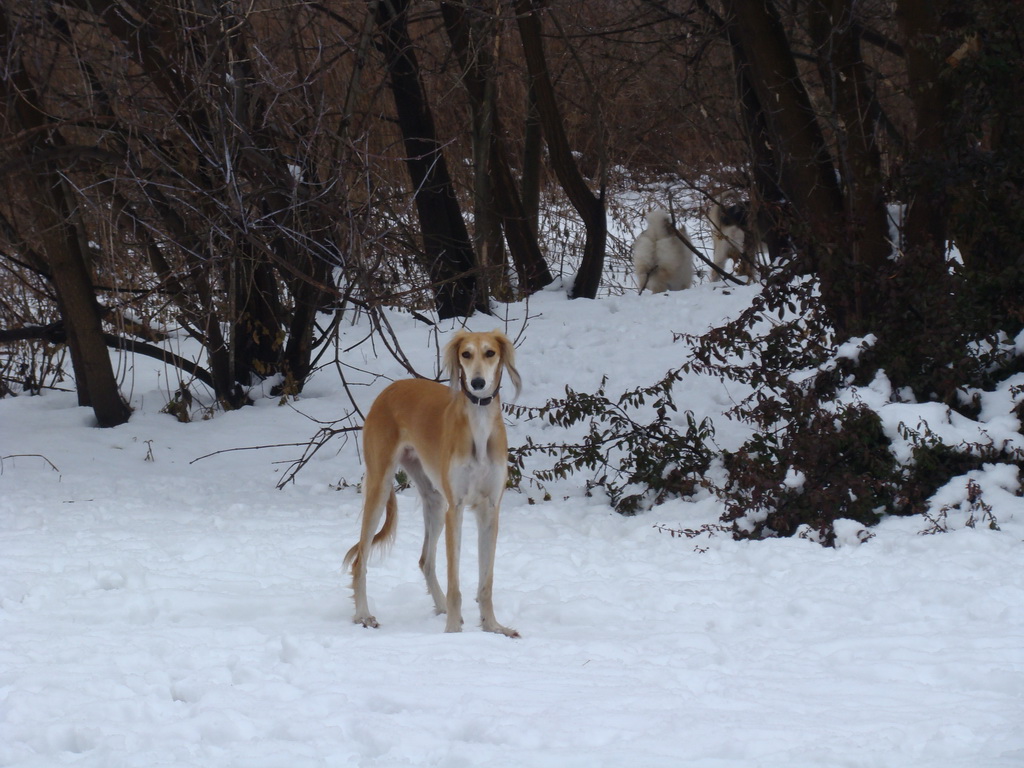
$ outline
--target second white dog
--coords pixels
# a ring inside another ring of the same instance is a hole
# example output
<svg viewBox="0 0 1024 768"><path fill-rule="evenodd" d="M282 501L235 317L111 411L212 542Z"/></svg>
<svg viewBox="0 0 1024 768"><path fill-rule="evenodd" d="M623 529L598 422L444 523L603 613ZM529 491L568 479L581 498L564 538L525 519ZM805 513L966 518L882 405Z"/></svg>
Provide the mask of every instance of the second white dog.
<svg viewBox="0 0 1024 768"><path fill-rule="evenodd" d="M691 287L694 275L693 251L687 246L684 233L680 233L673 227L668 213L662 209L655 209L646 214L647 228L637 237L632 249L634 268L638 286L641 292L646 288L653 293L680 290Z"/></svg>

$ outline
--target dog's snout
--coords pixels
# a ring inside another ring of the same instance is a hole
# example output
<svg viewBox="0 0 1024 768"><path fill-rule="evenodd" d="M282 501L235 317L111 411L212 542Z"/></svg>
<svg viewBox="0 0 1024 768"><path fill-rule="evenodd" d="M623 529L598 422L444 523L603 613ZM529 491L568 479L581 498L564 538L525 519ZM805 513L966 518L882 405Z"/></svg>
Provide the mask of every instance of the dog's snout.
<svg viewBox="0 0 1024 768"><path fill-rule="evenodd" d="M484 388L486 384L484 378L480 377L475 377L470 381L471 387L475 390L480 390Z"/></svg>

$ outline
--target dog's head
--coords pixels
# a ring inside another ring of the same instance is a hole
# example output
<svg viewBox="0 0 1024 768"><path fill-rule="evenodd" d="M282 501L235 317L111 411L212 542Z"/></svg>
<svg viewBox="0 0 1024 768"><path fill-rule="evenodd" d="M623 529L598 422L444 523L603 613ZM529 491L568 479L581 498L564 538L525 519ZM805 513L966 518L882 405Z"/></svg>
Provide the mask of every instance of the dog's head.
<svg viewBox="0 0 1024 768"><path fill-rule="evenodd" d="M670 214L664 208L655 208L647 213L645 217L649 233L656 238L664 237L671 233L672 222Z"/></svg>
<svg viewBox="0 0 1024 768"><path fill-rule="evenodd" d="M489 332L471 332L462 330L456 333L446 346L443 357L444 369L450 379L452 390L464 390L475 397L482 399L492 397L497 393L503 370L507 370L518 397L521 387L521 379L514 363L514 345L506 335L497 330Z"/></svg>

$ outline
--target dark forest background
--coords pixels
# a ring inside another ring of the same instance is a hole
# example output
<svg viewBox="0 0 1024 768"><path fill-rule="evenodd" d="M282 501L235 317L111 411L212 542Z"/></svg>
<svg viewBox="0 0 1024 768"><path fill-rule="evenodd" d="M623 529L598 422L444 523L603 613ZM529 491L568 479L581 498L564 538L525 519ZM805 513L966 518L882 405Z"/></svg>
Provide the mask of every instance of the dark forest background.
<svg viewBox="0 0 1024 768"><path fill-rule="evenodd" d="M0 14L3 84L0 124L0 386L5 393L39 390L71 370L79 400L107 427L131 418L108 351L111 347L159 357L178 369L183 397L194 382L207 386L223 409L243 406L252 382L273 377L282 395L299 393L346 309L370 313L395 304L450 319L537 292L570 263L572 298L595 299L609 255L608 223L625 191L661 183L686 187L699 208L736 196L749 200L763 226L789 245L766 277L763 296L742 320L693 343L693 364L713 369L718 351L749 345L754 321L786 307L801 319L756 340L764 402L747 418L806 425L831 383L795 395L781 383L786 371L821 359L842 340L872 335L871 349L846 375L864 380L883 368L896 387L970 413L970 388L990 386L1024 367L1011 342L1024 328L1024 12L1006 0L475 0L471 2L210 0L4 0ZM183 329L206 350L199 361L176 358L160 343L168 326ZM747 457L746 471L770 450L764 445ZM776 444L773 461L800 447Z"/></svg>

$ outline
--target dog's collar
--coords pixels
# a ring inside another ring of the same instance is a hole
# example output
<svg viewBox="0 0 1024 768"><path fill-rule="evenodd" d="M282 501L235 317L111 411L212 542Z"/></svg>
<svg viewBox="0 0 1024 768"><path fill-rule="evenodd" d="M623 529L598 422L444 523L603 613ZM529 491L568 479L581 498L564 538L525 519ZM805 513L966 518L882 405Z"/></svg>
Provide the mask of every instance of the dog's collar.
<svg viewBox="0 0 1024 768"><path fill-rule="evenodd" d="M490 405L497 395L497 391L490 396L483 398L478 397L467 390L464 390L465 394L472 404L483 407Z"/></svg>
<svg viewBox="0 0 1024 768"><path fill-rule="evenodd" d="M466 383L464 375L460 372L460 379L463 392L472 404L482 407L489 406L497 397L500 387L500 374L496 386L493 392L490 396L482 398L477 396L471 392Z"/></svg>

